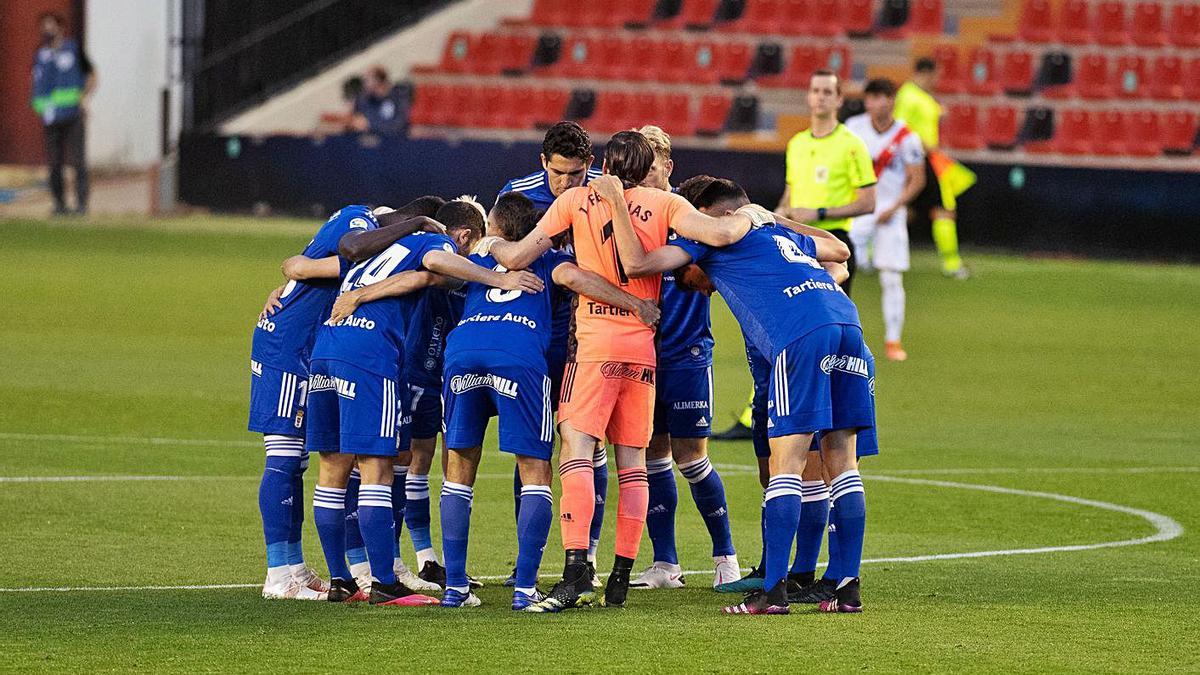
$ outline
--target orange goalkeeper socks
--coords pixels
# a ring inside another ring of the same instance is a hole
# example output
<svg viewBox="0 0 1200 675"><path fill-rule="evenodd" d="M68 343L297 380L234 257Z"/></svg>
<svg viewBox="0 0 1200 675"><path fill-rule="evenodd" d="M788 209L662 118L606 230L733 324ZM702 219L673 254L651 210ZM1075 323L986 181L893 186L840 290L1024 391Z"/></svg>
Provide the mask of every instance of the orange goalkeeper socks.
<svg viewBox="0 0 1200 675"><path fill-rule="evenodd" d="M616 524L615 555L636 560L638 553L646 518L649 498L649 485L645 466L618 470L619 492Z"/></svg>
<svg viewBox="0 0 1200 675"><path fill-rule="evenodd" d="M585 459L576 459L563 461L560 466L560 478L562 489L560 500L560 520L561 532L564 550L581 549L586 551L589 547L591 522L595 505L595 490L592 461L589 457Z"/></svg>

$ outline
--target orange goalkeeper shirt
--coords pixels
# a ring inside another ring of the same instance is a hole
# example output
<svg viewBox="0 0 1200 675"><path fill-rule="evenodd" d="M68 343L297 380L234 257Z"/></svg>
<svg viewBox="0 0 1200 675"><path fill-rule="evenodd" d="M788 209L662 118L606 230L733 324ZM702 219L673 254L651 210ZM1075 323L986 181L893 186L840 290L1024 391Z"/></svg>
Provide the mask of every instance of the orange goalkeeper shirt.
<svg viewBox="0 0 1200 675"><path fill-rule="evenodd" d="M593 272L636 297L657 302L661 293L661 274L632 280L625 274L613 234L612 209L588 186L569 189L559 196L537 225L543 233L551 237L571 229L577 264L582 268ZM655 329L642 323L633 312L580 296L573 321L573 337L576 344L574 360L582 362L615 361L651 366L656 364ZM651 188L635 187L624 192L634 230L645 250L650 251L665 245L672 225L680 215L694 210L691 204L676 194Z"/></svg>

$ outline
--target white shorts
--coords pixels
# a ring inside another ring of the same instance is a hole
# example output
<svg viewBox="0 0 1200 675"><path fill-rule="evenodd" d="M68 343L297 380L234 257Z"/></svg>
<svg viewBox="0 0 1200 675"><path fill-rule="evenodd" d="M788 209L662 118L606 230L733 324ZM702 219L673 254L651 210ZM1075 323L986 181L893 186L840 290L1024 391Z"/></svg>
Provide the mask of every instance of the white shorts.
<svg viewBox="0 0 1200 675"><path fill-rule="evenodd" d="M872 266L878 269L901 272L909 270L910 258L906 209L898 209L888 223L876 224L875 213L853 218L851 230L851 239L855 249L855 255L861 260L866 260L869 253Z"/></svg>

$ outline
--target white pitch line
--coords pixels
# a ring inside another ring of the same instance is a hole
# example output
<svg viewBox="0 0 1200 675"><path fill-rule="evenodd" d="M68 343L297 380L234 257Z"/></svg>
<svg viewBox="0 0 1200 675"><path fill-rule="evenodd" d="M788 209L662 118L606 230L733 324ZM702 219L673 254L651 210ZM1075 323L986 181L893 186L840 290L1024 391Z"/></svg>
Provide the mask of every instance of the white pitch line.
<svg viewBox="0 0 1200 675"><path fill-rule="evenodd" d="M125 482L162 481L171 482L201 480L258 480L258 476L216 476L208 475L186 476L158 475L79 475L77 476L16 476L6 477L0 476L0 483L63 483L86 482Z"/></svg>
<svg viewBox="0 0 1200 675"><path fill-rule="evenodd" d="M1175 520L1165 515L1150 511L1106 502L1047 492L1025 490L989 485L875 475L865 477L874 480L957 489L962 489L1052 500L1137 516L1145 520L1155 528L1154 534L1138 538L1088 544L907 556L864 559L862 564L927 562L931 561L1093 550L1139 545L1172 540L1182 535L1185 529ZM256 588L258 584L223 584L167 586L73 587L48 587L0 588L0 593L96 591L204 590ZM712 570L685 570L682 575L712 574ZM507 575L488 575L477 578L487 581L503 580ZM557 577L557 574L541 574L543 578Z"/></svg>
<svg viewBox="0 0 1200 675"><path fill-rule="evenodd" d="M262 443L258 442L241 440L198 439L185 439L154 437L130 437L89 435L49 434L15 433L11 432L0 432L0 440L29 441L48 441L70 443L103 443L148 445L226 447L232 446L245 447L262 447Z"/></svg>

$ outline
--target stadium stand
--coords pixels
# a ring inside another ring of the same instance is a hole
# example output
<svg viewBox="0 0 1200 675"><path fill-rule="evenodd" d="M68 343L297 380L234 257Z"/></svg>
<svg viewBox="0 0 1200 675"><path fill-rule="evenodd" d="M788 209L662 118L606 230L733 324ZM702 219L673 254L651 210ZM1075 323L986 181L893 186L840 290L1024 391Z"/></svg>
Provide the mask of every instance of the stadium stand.
<svg viewBox="0 0 1200 675"><path fill-rule="evenodd" d="M1053 156L1069 164L1085 158L1156 157L1164 161L1194 153L1200 96L1200 3L1184 0L1008 0L994 4L965 0L619 0L582 6L566 0L534 0L528 15L505 18L492 28L454 31L445 42L439 63L415 69L413 120L417 135L468 133L473 129L515 134L536 130L561 117L577 119L596 132L608 133L654 119L680 139L691 136L734 147L749 147L773 136L776 148L804 125L802 89L812 71L826 67L840 73L852 98L868 76L905 77L913 57L931 54L942 68L937 91L946 112L943 121L944 144L971 156ZM476 114L455 107L481 105L488 112Z"/></svg>

